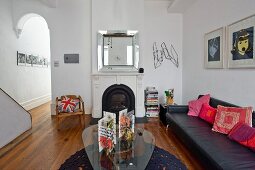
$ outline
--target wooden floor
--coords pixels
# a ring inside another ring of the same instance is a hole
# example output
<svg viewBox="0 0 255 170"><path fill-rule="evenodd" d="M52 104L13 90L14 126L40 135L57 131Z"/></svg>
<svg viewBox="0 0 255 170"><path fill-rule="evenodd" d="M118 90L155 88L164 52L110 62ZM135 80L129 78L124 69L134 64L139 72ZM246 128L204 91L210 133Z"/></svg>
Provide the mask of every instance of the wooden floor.
<svg viewBox="0 0 255 170"><path fill-rule="evenodd" d="M32 134L24 140L13 149L0 158L0 170L57 170L63 162L78 150L84 148L82 140L82 133L83 129L79 121L79 117L68 117L62 120L60 126L60 130L57 130L57 125L55 117L51 117L50 112L50 103L47 103L30 111L33 119L32 124L33 127ZM143 127L154 134L157 146L166 150L173 154L178 158L186 165L188 169L195 170L202 169L195 159L194 160L187 150L181 145L176 137L172 133L170 129L166 131L166 127L161 124L157 118L150 118L148 123L144 124L138 124L139 127ZM91 115L85 115L86 128L88 126L91 119Z"/></svg>

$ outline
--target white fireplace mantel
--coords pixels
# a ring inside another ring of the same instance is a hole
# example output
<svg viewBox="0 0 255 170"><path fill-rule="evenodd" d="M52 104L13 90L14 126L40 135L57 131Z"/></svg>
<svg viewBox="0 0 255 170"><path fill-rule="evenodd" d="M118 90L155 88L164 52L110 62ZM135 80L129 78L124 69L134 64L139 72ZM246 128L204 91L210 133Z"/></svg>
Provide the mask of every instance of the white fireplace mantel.
<svg viewBox="0 0 255 170"><path fill-rule="evenodd" d="M133 92L135 96L135 116L138 117L143 117L145 116L144 105L144 100L143 79L143 74L139 73L99 73L97 74L92 74L92 96L93 100L92 115L93 118L101 118L102 116L102 97L105 90L110 86L116 84L123 84L128 86Z"/></svg>

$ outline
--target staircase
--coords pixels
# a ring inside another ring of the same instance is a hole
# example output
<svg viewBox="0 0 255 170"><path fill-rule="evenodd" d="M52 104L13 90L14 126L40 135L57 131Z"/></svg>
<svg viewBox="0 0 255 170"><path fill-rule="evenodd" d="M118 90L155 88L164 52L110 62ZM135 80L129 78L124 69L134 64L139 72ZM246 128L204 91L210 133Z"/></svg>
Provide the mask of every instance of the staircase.
<svg viewBox="0 0 255 170"><path fill-rule="evenodd" d="M8 150L12 144L12 146L19 141L26 136L27 132L32 128L32 119L30 113L28 112L19 104L11 97L4 91L0 88L0 157L3 152Z"/></svg>

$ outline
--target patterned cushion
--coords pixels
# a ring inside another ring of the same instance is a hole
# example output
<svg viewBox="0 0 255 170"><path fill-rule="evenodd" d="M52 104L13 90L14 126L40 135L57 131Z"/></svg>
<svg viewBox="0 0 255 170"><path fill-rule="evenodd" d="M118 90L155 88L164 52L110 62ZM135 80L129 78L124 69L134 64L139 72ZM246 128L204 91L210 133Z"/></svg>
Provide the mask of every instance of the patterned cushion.
<svg viewBox="0 0 255 170"><path fill-rule="evenodd" d="M205 95L196 100L193 100L188 103L189 109L188 115L191 116L198 116L202 107L203 104L205 103L209 104L210 98L210 94L206 94L208 95Z"/></svg>
<svg viewBox="0 0 255 170"><path fill-rule="evenodd" d="M217 112L217 109L216 109L212 107L208 104L204 103L202 106L201 110L199 114L199 117L204 120L210 123L211 124L213 124L215 119L215 116Z"/></svg>
<svg viewBox="0 0 255 170"><path fill-rule="evenodd" d="M228 136L230 139L235 141L255 151L255 128L253 128L244 123L237 123L230 132Z"/></svg>
<svg viewBox="0 0 255 170"><path fill-rule="evenodd" d="M76 99L72 99L65 96L64 96L61 101L58 107L60 113L61 112L74 112L75 109L77 105L78 104Z"/></svg>
<svg viewBox="0 0 255 170"><path fill-rule="evenodd" d="M235 107L228 107L220 106L220 104L217 108L218 111L217 111L215 119L212 130L220 133L227 134L228 134L233 127L239 122L245 123L250 126L252 126L252 107L245 107L241 108Z"/></svg>
<svg viewBox="0 0 255 170"><path fill-rule="evenodd" d="M76 106L75 107L74 112L78 111L80 109L79 105L80 101L77 97L77 99L72 99L75 103Z"/></svg>

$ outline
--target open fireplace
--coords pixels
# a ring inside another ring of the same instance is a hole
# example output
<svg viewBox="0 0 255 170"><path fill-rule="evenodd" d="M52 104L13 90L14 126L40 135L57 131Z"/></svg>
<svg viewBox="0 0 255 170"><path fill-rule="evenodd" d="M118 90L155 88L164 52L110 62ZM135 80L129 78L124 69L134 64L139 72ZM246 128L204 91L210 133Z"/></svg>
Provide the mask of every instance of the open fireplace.
<svg viewBox="0 0 255 170"><path fill-rule="evenodd" d="M102 99L102 112L105 111L109 112L116 113L116 117L118 122L119 111L120 111L127 108L128 110L128 112L134 110L135 112L135 96L132 90L127 86L123 84L114 84L109 87L104 91Z"/></svg>

